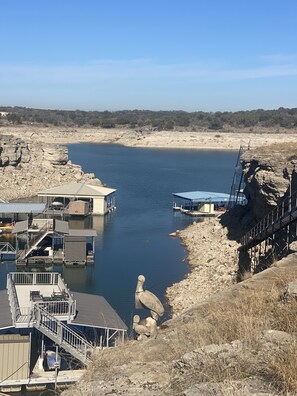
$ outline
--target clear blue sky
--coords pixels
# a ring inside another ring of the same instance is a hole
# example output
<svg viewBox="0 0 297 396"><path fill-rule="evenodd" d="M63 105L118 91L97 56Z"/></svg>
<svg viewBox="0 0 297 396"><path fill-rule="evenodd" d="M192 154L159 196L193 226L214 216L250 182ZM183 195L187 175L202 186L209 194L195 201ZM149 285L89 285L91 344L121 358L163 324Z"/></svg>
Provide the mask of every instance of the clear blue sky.
<svg viewBox="0 0 297 396"><path fill-rule="evenodd" d="M234 111L260 108L297 107L297 0L69 0L10 0L1 2L0 27L0 105L14 105L39 108L105 110L134 109L204 111Z"/></svg>

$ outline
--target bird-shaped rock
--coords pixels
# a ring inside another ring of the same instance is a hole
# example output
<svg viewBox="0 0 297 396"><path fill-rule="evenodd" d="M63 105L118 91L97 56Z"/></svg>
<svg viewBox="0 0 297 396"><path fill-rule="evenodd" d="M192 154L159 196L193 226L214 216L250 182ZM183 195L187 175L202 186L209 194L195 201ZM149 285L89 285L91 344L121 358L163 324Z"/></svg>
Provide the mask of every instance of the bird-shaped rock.
<svg viewBox="0 0 297 396"><path fill-rule="evenodd" d="M139 275L135 293L135 307L138 308L145 308L150 310L151 312L152 318L156 320L156 322L158 318L164 314L164 308L162 304L158 298L152 293L150 291L146 290L143 289L143 285L145 281L145 277L143 275Z"/></svg>

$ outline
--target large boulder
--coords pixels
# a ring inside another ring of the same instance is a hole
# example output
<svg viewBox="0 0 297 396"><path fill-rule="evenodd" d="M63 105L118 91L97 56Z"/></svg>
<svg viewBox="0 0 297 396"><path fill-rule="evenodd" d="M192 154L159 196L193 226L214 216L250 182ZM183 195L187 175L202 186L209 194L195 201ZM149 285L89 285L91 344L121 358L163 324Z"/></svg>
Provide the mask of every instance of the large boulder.
<svg viewBox="0 0 297 396"><path fill-rule="evenodd" d="M64 165L67 163L68 159L68 151L67 147L55 145L54 144L52 145L47 145L43 147L43 156L45 160L49 162L53 165Z"/></svg>

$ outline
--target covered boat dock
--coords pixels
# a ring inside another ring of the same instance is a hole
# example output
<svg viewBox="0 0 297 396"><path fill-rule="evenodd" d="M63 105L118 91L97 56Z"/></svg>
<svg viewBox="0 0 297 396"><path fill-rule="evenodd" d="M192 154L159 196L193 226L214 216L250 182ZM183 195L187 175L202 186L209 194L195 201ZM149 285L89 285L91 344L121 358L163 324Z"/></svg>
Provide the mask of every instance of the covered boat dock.
<svg viewBox="0 0 297 396"><path fill-rule="evenodd" d="M71 182L67 184L38 192L37 195L46 201L47 206L49 213L57 211L61 213L72 215L78 215L85 216L89 214L98 215L103 215L115 209L115 194L116 190L102 186L98 186L82 183Z"/></svg>
<svg viewBox="0 0 297 396"><path fill-rule="evenodd" d="M66 265L83 265L94 262L95 248L95 238L97 234L96 230L92 229L71 229L68 222L56 219L34 219L31 226L27 220L16 222L11 232L16 235L16 248L10 252L16 255L17 265L57 263L55 264L63 263ZM19 246L21 241L23 245L22 249Z"/></svg>
<svg viewBox="0 0 297 396"><path fill-rule="evenodd" d="M21 219L32 219L34 215L39 215L45 212L46 207L45 203L23 202L6 202L4 203L0 203L0 231L3 233L11 232L14 222L15 222Z"/></svg>
<svg viewBox="0 0 297 396"><path fill-rule="evenodd" d="M226 210L230 199L231 199L230 194L214 192L198 191L194 191L190 192L173 193L174 200L173 203L173 210L178 210L183 213L195 216L214 216L218 215Z"/></svg>

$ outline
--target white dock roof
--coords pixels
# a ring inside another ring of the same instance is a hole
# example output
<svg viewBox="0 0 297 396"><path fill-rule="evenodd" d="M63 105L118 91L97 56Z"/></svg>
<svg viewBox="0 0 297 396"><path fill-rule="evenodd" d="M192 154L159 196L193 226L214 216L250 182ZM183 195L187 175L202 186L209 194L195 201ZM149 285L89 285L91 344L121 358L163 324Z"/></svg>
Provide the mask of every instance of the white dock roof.
<svg viewBox="0 0 297 396"><path fill-rule="evenodd" d="M64 185L48 189L37 193L38 196L69 197L85 197L89 198L107 196L111 194L117 190L101 186L97 186L84 183L71 182L71 183Z"/></svg>

